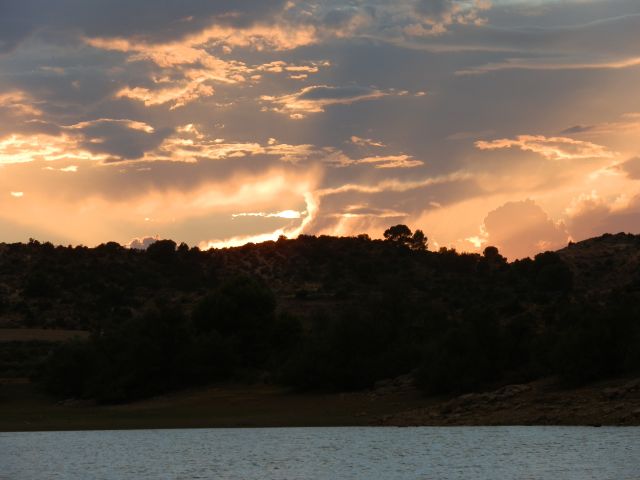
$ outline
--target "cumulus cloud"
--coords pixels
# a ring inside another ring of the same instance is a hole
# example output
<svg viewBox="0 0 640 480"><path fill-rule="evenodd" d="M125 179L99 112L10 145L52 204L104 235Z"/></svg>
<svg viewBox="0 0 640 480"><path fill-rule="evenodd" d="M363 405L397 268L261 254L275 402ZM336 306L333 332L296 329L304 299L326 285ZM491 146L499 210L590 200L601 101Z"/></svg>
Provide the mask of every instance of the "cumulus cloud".
<svg viewBox="0 0 640 480"><path fill-rule="evenodd" d="M589 142L577 140L567 137L547 137L540 135L520 135L513 139L506 138L489 141L479 141L475 142L476 149L485 150L495 150L513 148L519 148L520 150L533 152L539 154L549 160L563 160L582 159L598 157L607 158L613 157L614 153L610 151L604 146Z"/></svg>
<svg viewBox="0 0 640 480"><path fill-rule="evenodd" d="M623 193L611 196L600 196L597 191L577 196L566 209L567 225L573 239L577 241L608 233L628 232L633 233L640 233L640 195L628 196Z"/></svg>
<svg viewBox="0 0 640 480"><path fill-rule="evenodd" d="M511 259L521 258L533 255L538 252L548 250L555 250L565 246L570 238L563 223L557 223L550 219L543 209L532 200L515 202L508 202L488 214L484 220L484 231L486 235L486 243L498 247L502 254Z"/></svg>
<svg viewBox="0 0 640 480"><path fill-rule="evenodd" d="M136 250L146 250L149 246L158 241L159 237L142 237L140 238L135 238L128 242L128 243L124 245L128 248Z"/></svg>

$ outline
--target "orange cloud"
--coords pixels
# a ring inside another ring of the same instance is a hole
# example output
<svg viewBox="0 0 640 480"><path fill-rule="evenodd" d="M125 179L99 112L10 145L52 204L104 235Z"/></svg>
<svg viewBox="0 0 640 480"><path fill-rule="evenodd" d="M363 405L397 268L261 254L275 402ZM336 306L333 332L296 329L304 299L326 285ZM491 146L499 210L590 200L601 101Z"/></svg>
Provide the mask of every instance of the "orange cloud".
<svg viewBox="0 0 640 480"><path fill-rule="evenodd" d="M72 239L73 243L93 245L112 239L125 243L135 236L154 235L166 236L176 224L205 216L231 212L237 209L259 209L258 211L272 212L283 221L303 223L306 218L294 218L290 206L304 204L307 193L316 189L321 179L321 170L314 168L292 171L280 167L253 174L239 173L226 180L205 182L197 187L186 189L173 188L167 189L150 188L122 198L112 198L101 194L75 195L70 196L68 191L58 191L51 189L48 183L34 183L29 186L28 194L20 198L19 208L15 206L16 199L7 195L5 199L0 197L0 219L6 222L26 226L48 234L50 238ZM211 238L224 238L228 233L211 223ZM309 205L306 210L311 213Z"/></svg>
<svg viewBox="0 0 640 480"><path fill-rule="evenodd" d="M106 124L107 125L114 125L112 124L120 125L132 130L136 130L148 133L154 133L155 129L150 125L144 122L125 119L98 118L94 120L81 122L71 125L62 128L73 130L79 130L87 128Z"/></svg>
<svg viewBox="0 0 640 480"><path fill-rule="evenodd" d="M177 133L165 139L161 145L153 151L146 154L142 160L151 161L161 161L196 162L201 159L217 160L227 158L240 157L252 155L270 155L279 157L283 162L296 163L302 160L319 157L324 154L325 150L306 144L293 145L280 143L271 138L265 145L255 142L229 142L222 139L211 139L199 132L196 126L189 124L177 129Z"/></svg>
<svg viewBox="0 0 640 480"><path fill-rule="evenodd" d="M424 164L424 161L417 160L408 155L397 155L377 156L367 157L359 159L352 159L348 157L341 152L336 152L336 153L325 158L325 163L337 167L345 167L355 165L372 165L377 169L412 168L420 166Z"/></svg>
<svg viewBox="0 0 640 480"><path fill-rule="evenodd" d="M359 146L364 146L383 147L387 146L384 143L370 139L366 138L362 138L357 136L351 136L351 139L350 137L351 142Z"/></svg>
<svg viewBox="0 0 640 480"><path fill-rule="evenodd" d="M212 240L201 242L200 248L205 249L230 247L243 245L247 243L256 243L268 241L275 241L281 236L285 236L289 238L294 238L303 233L308 225L317 215L319 206L314 195L309 190L302 195L306 204L306 216L301 215L302 221L297 224L292 224L286 227L282 227L270 232L253 235L234 236L223 239Z"/></svg>
<svg viewBox="0 0 640 480"><path fill-rule="evenodd" d="M409 92L392 90L386 91L373 88L352 86L348 87L336 87L325 85L307 86L296 93L279 96L273 96L263 95L260 100L273 106L269 110L288 115L292 119L304 119L308 114L324 112L325 108L330 105L349 104L360 101L373 100L392 95L404 95Z"/></svg>
<svg viewBox="0 0 640 480"><path fill-rule="evenodd" d="M541 251L557 249L566 246L569 236L563 223L557 223L551 220L541 207L531 200L515 202L508 202L488 214L484 221L484 230L486 234L486 243L498 247L502 254L511 259L522 258Z"/></svg>
<svg viewBox="0 0 640 480"><path fill-rule="evenodd" d="M108 155L92 153L80 147L76 138L63 133L59 135L47 135L43 134L33 135L12 134L0 139L0 165L30 162L39 160L48 161L66 160L71 161L103 161L109 159Z"/></svg>
<svg viewBox="0 0 640 480"><path fill-rule="evenodd" d="M210 86L197 81L193 82L184 82L179 86L154 90L140 87L122 89L116 93L116 98L128 98L143 102L145 106L149 106L162 105L168 103L172 103L170 110L181 107L200 98L210 96L214 94L214 89Z"/></svg>
<svg viewBox="0 0 640 480"><path fill-rule="evenodd" d="M475 142L476 149L485 150L494 150L510 148L518 148L524 151L530 151L541 155L550 160L563 160L582 159L599 157L604 158L610 158L615 155L605 147L594 143L572 139L567 137L547 137L540 135L520 135L513 139L506 138L489 141L479 141Z"/></svg>
<svg viewBox="0 0 640 480"><path fill-rule="evenodd" d="M0 94L0 109L7 109L9 113L22 115L25 116L41 116L42 112L36 105L33 99L24 92L17 90L1 93Z"/></svg>
<svg viewBox="0 0 640 480"><path fill-rule="evenodd" d="M280 49L288 49L305 43L302 35L291 33L296 29L289 29L286 33L276 28L254 27L249 30L213 27L198 34L178 41L166 43L151 43L121 38L84 38L86 44L101 49L129 53L128 62L149 61L164 69L171 69L174 73L173 77L165 77L153 80L159 87L151 88L136 86L127 86L116 93L116 97L127 98L143 102L147 106L160 105L171 103L171 109L178 108L201 98L213 95L215 90L209 83L237 84L249 80L256 81L260 79L259 73L292 73L306 76L318 72L320 68L331 65L327 61L311 62L302 65L292 64L282 61L276 61L253 67L247 66L244 62L223 59L211 54L208 50L211 46L223 43L227 45L264 47Z"/></svg>

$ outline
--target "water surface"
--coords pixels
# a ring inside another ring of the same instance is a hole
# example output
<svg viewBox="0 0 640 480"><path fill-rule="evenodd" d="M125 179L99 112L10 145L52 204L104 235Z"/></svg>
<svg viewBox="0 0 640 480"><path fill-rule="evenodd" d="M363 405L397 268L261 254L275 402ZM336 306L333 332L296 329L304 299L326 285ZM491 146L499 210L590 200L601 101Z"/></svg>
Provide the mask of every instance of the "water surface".
<svg viewBox="0 0 640 480"><path fill-rule="evenodd" d="M341 428L211 429L11 433L0 433L0 478L13 480L76 479L259 479L263 480L320 479L453 479L493 480L515 479L640 480L640 428L536 427L484 427L358 428Z"/></svg>

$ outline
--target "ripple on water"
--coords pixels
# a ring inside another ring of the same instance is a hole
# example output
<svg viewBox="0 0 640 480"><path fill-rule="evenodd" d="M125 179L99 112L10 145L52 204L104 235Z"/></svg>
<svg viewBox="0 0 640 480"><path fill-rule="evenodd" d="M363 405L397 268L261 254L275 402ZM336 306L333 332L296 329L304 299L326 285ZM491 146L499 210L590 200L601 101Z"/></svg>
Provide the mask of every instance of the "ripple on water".
<svg viewBox="0 0 640 480"><path fill-rule="evenodd" d="M640 479L640 428L523 427L348 428L213 429L64 432L0 433L0 479L22 480L63 479L75 480L96 479L258 479L262 480L335 479L440 479L445 480L472 479L635 480Z"/></svg>

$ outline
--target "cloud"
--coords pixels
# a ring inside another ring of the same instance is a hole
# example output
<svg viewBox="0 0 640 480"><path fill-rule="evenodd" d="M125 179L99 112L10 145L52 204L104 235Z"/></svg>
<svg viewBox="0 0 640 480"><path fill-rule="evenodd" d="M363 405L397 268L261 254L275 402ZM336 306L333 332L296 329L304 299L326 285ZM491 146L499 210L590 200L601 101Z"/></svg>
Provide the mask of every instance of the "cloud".
<svg viewBox="0 0 640 480"><path fill-rule="evenodd" d="M125 86L115 93L116 98L128 98L142 102L147 106L170 104L171 110L213 95L215 91L213 84L234 85L259 81L264 73L272 74L284 73L297 80L306 79L309 75L318 73L321 67L330 66L328 61L311 61L298 64L278 60L252 66L238 60L227 60L211 53L211 42L219 42L211 35L224 33L217 27L196 36L165 44L151 44L124 38L85 38L85 42L94 48L126 53L128 63L150 62L160 69L159 74L151 76L152 84L148 86ZM228 29L224 45L232 44L246 46L258 38L243 30ZM248 35L246 45L236 37L240 31ZM279 36L275 37L286 43L280 44L282 48L293 47Z"/></svg>
<svg viewBox="0 0 640 480"><path fill-rule="evenodd" d="M327 154L327 150L322 149L309 144L292 145L278 142L274 137L270 139L264 144L253 141L227 141L221 138L212 138L200 132L194 124L188 124L177 128L175 133L169 136L155 149L147 152L142 159L149 162L158 161L168 161L192 163L201 160L218 160L251 156L264 155L278 157L281 161L294 164L304 160L319 158Z"/></svg>
<svg viewBox="0 0 640 480"><path fill-rule="evenodd" d="M486 23L486 19L482 18L480 15L483 10L487 10L491 8L491 2L488 0L471 0L467 1L455 0L418 0L415 4L415 11L418 22L405 26L403 31L406 35L419 37L424 36L436 36L446 33L448 28L454 24L471 25L482 25Z"/></svg>
<svg viewBox="0 0 640 480"><path fill-rule="evenodd" d="M575 125L562 131L561 134L568 134L592 136L605 136L613 134L617 134L634 133L640 131L640 114L636 113L625 113L619 120L611 122L605 122L588 125Z"/></svg>
<svg viewBox="0 0 640 480"><path fill-rule="evenodd" d="M163 105L167 103L171 103L170 111L176 109L201 98L210 96L214 94L214 88L197 81L195 82L186 82L179 86L152 90L146 88L140 87L131 88L127 87L120 90L116 93L116 98L128 98L134 100L143 102L145 106Z"/></svg>
<svg viewBox="0 0 640 480"><path fill-rule="evenodd" d="M617 192L635 192L636 166L637 148L639 117L623 113L640 109L634 92L639 70L626 60L637 58L640 19L637 2L546 2L534 12L517 2L496 0L492 7L470 0L239 1L153 0L100 2L93 0L26 0L0 5L0 191L26 191L21 200L0 195L0 215L4 238L35 231L64 242L100 243L114 237L124 243L135 236L159 234L195 244L208 241L225 242L309 233L380 235L391 221L424 229L435 242L467 248L484 238L478 229L488 211L512 201L534 197L554 219L563 219L570 234L574 216L563 213L571 199L593 189L601 193L601 214L622 218L622 199L612 207ZM484 68L490 75L454 75ZM542 132L546 135L514 136L519 132ZM415 98L428 89L428 97Z"/></svg>
<svg viewBox="0 0 640 480"><path fill-rule="evenodd" d="M583 194L574 199L566 210L567 220L567 225L573 239L578 241L601 235L605 233L614 233L623 232L640 233L640 195L630 196L624 193L610 196L601 196L594 191L588 194Z"/></svg>
<svg viewBox="0 0 640 480"><path fill-rule="evenodd" d="M44 167L45 170L52 171L57 171L65 173L76 173L78 170L78 166L74 165L72 165L65 167L55 168L50 166Z"/></svg>
<svg viewBox="0 0 640 480"><path fill-rule="evenodd" d="M111 239L125 244L133 237L158 235L162 237L195 244L203 239L232 236L238 229L236 220L232 223L231 214L240 209L279 213L305 204L305 196L318 188L322 172L313 167L293 171L281 166L256 172L238 171L224 178L203 178L200 184L171 184L163 188L146 181L137 182L129 192L112 195L105 188L76 192L69 189L51 189L50 184L32 175L21 177L29 182L28 194L20 199L20 208L14 208L15 199L7 195L6 200L0 199L0 222L21 224L19 231L31 231L36 228L45 233L47 239L65 242L74 239L73 243L95 245ZM84 173L64 177L59 184L78 185L86 182L91 168ZM276 217L269 220L299 226L306 218L295 219ZM120 169L108 169L116 181L126 176ZM7 187L8 179L0 178L0 186L8 191L14 190ZM5 232L4 238L14 238L15 232ZM97 176L100 182L105 182L104 178ZM17 185L16 177L10 182ZM47 177L54 172L46 172Z"/></svg>
<svg viewBox="0 0 640 480"><path fill-rule="evenodd" d="M358 233L368 233L378 238L389 225L390 218L394 218L396 222L404 221L411 217L416 218L424 211L434 207L429 204L433 198L444 197L456 198L461 195L469 195L468 182L473 181L466 172L456 172L452 174L415 180L404 180L396 178L386 178L380 181L371 183L348 183L333 187L319 188L313 192L317 213L309 220L304 233L323 234L352 235Z"/></svg>
<svg viewBox="0 0 640 480"><path fill-rule="evenodd" d="M301 212L294 210L286 210L278 212L271 213L261 212L237 213L232 215L233 218L242 217L255 217L274 218L297 219L301 218L307 212Z"/></svg>
<svg viewBox="0 0 640 480"><path fill-rule="evenodd" d="M484 74L497 71L518 69L523 70L546 70L550 71L573 70L587 70L622 69L640 66L640 57L636 56L631 56L615 59L589 59L584 61L580 61L572 58L559 59L537 58L510 58L500 62L486 64L456 71L456 75L467 75Z"/></svg>
<svg viewBox="0 0 640 480"><path fill-rule="evenodd" d="M129 129L151 134L155 132L155 129L150 125L144 122L125 119L117 119L101 118L93 120L86 121L63 127L70 130L84 130L98 127L119 126Z"/></svg>
<svg viewBox="0 0 640 480"><path fill-rule="evenodd" d="M367 146L378 147L387 147L384 143L370 139L366 138L362 138L357 136L351 136L350 141L354 144L363 147Z"/></svg>
<svg viewBox="0 0 640 480"><path fill-rule="evenodd" d="M405 95L409 92L390 90L386 91L371 87L353 86L340 87L323 85L307 86L296 93L279 96L262 95L261 100L266 103L272 105L271 110L280 113L286 114L295 119L300 119L312 113L324 112L327 106L338 105L346 105L362 101L379 99L388 96Z"/></svg>
<svg viewBox="0 0 640 480"><path fill-rule="evenodd" d="M218 0L211 2L196 0L183 0L178 3L154 0L137 0L133 2L122 0L111 0L107 2L83 0L57 0L54 6L47 0L24 0L20 2L3 2L2 7L3 31L0 41L8 45L14 45L32 32L45 29L56 30L78 30L88 36L118 37L125 36L133 36L156 42L175 40L203 31L212 24L240 29L249 28L258 21L272 19L281 12L285 3L284 0Z"/></svg>
<svg viewBox="0 0 640 480"><path fill-rule="evenodd" d="M131 249L138 250L145 250L152 244L158 241L160 239L157 237L142 237L140 238L135 238L125 244L126 247Z"/></svg>
<svg viewBox="0 0 640 480"><path fill-rule="evenodd" d="M86 150L95 154L103 153L111 156L110 161L115 161L129 159L137 159L143 157L146 152L158 146L169 133L166 128L158 131L152 126L144 122L125 119L98 118L94 120L86 121L62 127L62 129L74 134L79 146Z"/></svg>
<svg viewBox="0 0 640 480"><path fill-rule="evenodd" d="M66 134L56 135L31 135L13 134L0 138L0 165L40 161L56 161L60 160L73 161L103 161L108 159L110 155L94 153L82 147L77 138Z"/></svg>
<svg viewBox="0 0 640 480"><path fill-rule="evenodd" d="M635 157L626 161L618 166L618 168L625 172L629 178L636 180L640 180L640 157Z"/></svg>
<svg viewBox="0 0 640 480"><path fill-rule="evenodd" d="M550 219L543 209L532 200L524 201L508 202L488 214L484 220L484 232L486 232L486 243L497 247L503 255L511 259L521 258L533 255L538 252L546 250L555 250L565 246L570 238L563 223L556 223Z"/></svg>
<svg viewBox="0 0 640 480"><path fill-rule="evenodd" d="M348 157L341 152L336 152L336 154L327 156L324 161L331 166L338 167L344 167L358 165L371 165L377 169L415 168L423 165L425 162L413 158L409 155L398 155L376 156L354 159Z"/></svg>
<svg viewBox="0 0 640 480"><path fill-rule="evenodd" d="M9 92L0 93L0 115L4 116L7 115L16 116L37 117L41 116L43 112L38 107L34 99L24 92L19 90L7 91Z"/></svg>
<svg viewBox="0 0 640 480"><path fill-rule="evenodd" d="M513 139L504 138L490 141L479 141L475 142L476 149L485 150L494 150L512 148L518 148L524 151L528 151L536 153L550 160L564 160L583 159L599 157L604 158L610 158L614 156L614 153L609 151L606 147L589 142L577 140L566 137L547 137L540 135L520 135Z"/></svg>

